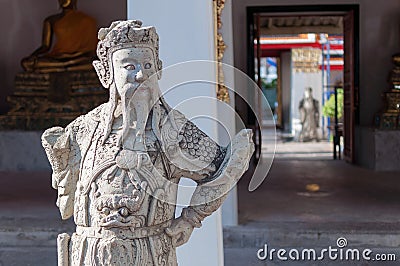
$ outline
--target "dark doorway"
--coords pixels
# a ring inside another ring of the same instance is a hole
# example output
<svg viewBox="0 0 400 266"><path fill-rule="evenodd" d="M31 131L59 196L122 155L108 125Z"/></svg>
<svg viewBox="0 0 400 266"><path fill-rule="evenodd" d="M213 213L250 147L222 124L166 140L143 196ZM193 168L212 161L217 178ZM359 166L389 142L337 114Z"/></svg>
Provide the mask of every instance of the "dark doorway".
<svg viewBox="0 0 400 266"><path fill-rule="evenodd" d="M359 40L358 33L358 27L359 5L322 5L316 6L281 6L247 7L247 57L248 75L253 78L261 88L262 82L260 75L262 63L259 58L275 58L278 74L277 80L275 83L274 91L270 91L275 98L275 104L272 108L278 129L285 130L285 120L291 119L288 115L282 112L282 108L288 100L282 93L282 79L278 76L282 74L281 66L282 56L285 51L283 47L280 51L274 50L267 51L260 49L260 37L262 32L265 31L265 25L270 26L269 30L273 32L275 29L275 34L290 33L292 29L296 27L306 32L308 27L308 32L314 32L321 33L327 30L332 33L335 33L334 23L341 23L342 34L344 42L342 60L344 61L343 68L342 80L340 85L343 89L343 125L344 129L340 132L344 140L343 151L345 159L350 162L354 162L354 127L357 122L358 114L358 60L359 56L358 47ZM262 122L259 126L249 111L249 123L253 125L256 131L256 136L260 136L258 131L262 130ZM339 85L332 80L330 84L324 84L327 90L332 90ZM261 140L256 140L256 145L261 146ZM256 147L256 152L261 153L261 147ZM272 26L274 22L279 25L280 24L281 28ZM270 83L266 85L273 87Z"/></svg>

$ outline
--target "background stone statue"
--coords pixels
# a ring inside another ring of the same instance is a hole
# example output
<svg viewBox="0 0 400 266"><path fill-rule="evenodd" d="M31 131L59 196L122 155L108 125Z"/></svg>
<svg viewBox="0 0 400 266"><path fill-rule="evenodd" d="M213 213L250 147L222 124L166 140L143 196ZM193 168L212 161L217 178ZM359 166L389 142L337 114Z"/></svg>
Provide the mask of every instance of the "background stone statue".
<svg viewBox="0 0 400 266"><path fill-rule="evenodd" d="M299 137L299 141L304 142L302 141L307 141L318 140L318 136L319 118L320 117L319 110L319 104L318 100L314 99L312 95L312 87L305 88L304 97L300 102L299 105L300 118L302 127Z"/></svg>
<svg viewBox="0 0 400 266"><path fill-rule="evenodd" d="M22 59L21 64L24 70L30 72L58 72L67 70L81 70L92 69L91 62L94 58L97 44L97 24L95 19L82 12L76 10L77 0L59 0L60 7L62 11L61 13L47 17L43 23L42 42L41 46L37 49L28 57Z"/></svg>
<svg viewBox="0 0 400 266"><path fill-rule="evenodd" d="M101 82L110 92L109 101L70 123L66 128L54 127L44 131L42 142L53 170L52 185L58 192L57 204L64 220L72 216L77 226L74 235L62 234L58 236L58 253L59 265L177 265L175 248L187 242L194 228L201 226L202 221L220 207L227 193L247 169L254 149L251 130L241 130L227 147L221 147L179 112L171 108L165 101L158 86L162 65L158 55L158 36L154 27L142 27L140 21L131 20L113 22L110 27L100 29L97 53L99 60L93 63ZM174 218L178 185L181 176L198 182L189 207L184 208L180 217Z"/></svg>

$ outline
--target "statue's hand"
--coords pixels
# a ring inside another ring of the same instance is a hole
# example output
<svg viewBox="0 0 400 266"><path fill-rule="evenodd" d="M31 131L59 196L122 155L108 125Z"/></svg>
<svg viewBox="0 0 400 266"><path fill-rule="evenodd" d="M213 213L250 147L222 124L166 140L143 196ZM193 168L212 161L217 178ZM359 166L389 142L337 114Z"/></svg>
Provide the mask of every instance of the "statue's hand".
<svg viewBox="0 0 400 266"><path fill-rule="evenodd" d="M240 178L244 172L248 169L250 159L254 151L254 144L252 139L253 133L251 129L242 129L233 139L231 143L231 152L232 152L229 164L227 168L228 174L232 177L236 178Z"/></svg>
<svg viewBox="0 0 400 266"><path fill-rule="evenodd" d="M233 138L232 143L232 149L233 153L238 152L242 152L246 151L247 152L251 155L253 153L254 149L254 144L252 139L253 133L251 129L243 129Z"/></svg>
<svg viewBox="0 0 400 266"><path fill-rule="evenodd" d="M175 248L176 247L180 246L186 243L189 239L192 233L194 228L189 222L185 220L181 217L174 219L170 227L165 229L166 234L172 238L172 244Z"/></svg>

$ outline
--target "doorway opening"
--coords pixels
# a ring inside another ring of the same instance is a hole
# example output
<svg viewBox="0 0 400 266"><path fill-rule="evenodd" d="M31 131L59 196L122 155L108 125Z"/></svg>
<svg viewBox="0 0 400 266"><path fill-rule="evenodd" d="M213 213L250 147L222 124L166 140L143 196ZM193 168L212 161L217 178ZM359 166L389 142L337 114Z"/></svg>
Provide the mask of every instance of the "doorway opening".
<svg viewBox="0 0 400 266"><path fill-rule="evenodd" d="M256 81L266 98L273 113L278 134L277 147L275 158L283 158L294 159L301 158L322 159L341 158L342 150L346 161L354 162L354 126L357 117L358 73L358 36L358 27L354 21L358 21L358 6L354 5L338 6L248 7L248 74ZM268 130L268 124L263 122L254 128L261 130ZM262 118L266 106L259 104L257 111ZM256 140L256 145L261 145L262 140ZM261 153L262 149L255 149ZM256 132L256 137L261 135Z"/></svg>

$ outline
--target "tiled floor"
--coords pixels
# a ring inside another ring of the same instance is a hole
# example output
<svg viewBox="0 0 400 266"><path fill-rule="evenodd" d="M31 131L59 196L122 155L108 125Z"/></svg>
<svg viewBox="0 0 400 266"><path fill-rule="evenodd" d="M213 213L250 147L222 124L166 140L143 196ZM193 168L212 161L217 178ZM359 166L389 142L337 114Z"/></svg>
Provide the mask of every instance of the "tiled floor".
<svg viewBox="0 0 400 266"><path fill-rule="evenodd" d="M390 252L397 255L397 261L400 257L400 172L377 172L346 163L344 160L332 160L332 145L326 142L305 143L285 142L278 139L275 157L267 177L255 191L249 193L248 186L251 176L249 172L238 182L239 227L225 228L224 235L225 265L397 265L398 261L381 264L372 261L347 261L340 263L336 261L308 261L298 262L261 261L256 258L257 250L267 243L272 247L301 248L336 246L336 240L341 237L345 237L350 248L370 248L375 252ZM263 150L265 156L270 156L273 139L272 134L266 134L266 144Z"/></svg>

